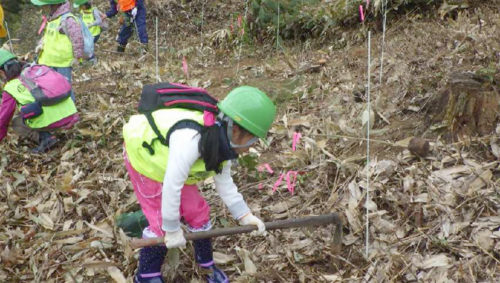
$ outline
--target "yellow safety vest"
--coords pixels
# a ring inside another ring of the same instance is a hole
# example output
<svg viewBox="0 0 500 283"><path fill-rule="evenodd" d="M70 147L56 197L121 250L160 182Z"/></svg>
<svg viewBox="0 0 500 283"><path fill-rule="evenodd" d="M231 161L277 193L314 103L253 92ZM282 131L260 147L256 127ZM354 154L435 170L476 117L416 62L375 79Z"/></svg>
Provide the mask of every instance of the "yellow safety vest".
<svg viewBox="0 0 500 283"><path fill-rule="evenodd" d="M147 149L142 146L144 142L149 143L157 137L150 125L145 115L133 115L123 129L123 135L125 143L125 148L130 162L133 168L141 174L149 178L159 182L163 182L168 160L169 148L157 140L151 145L154 150L154 154L151 154ZM152 115L159 130L165 137L169 129L181 120L192 120L203 126L203 113L196 111L184 109L173 108L171 109L162 109L154 111ZM202 159L198 159L191 168L186 184L195 184L215 175L215 171L207 171L204 163Z"/></svg>
<svg viewBox="0 0 500 283"><path fill-rule="evenodd" d="M94 12L94 8L93 8L86 10L82 10L82 19L89 29L91 33L94 37L100 34L101 32L101 27L97 25L91 26L91 27L89 26L95 22Z"/></svg>
<svg viewBox="0 0 500 283"><path fill-rule="evenodd" d="M64 100L56 104L49 106L42 106L42 114L36 117L27 119L25 120L25 124L29 127L35 129L44 128L71 115L75 114L77 111L76 107L72 99L69 97ZM18 78L8 81L3 90L10 94L16 101L19 109L24 105L35 102L35 99L27 88L22 83Z"/></svg>
<svg viewBox="0 0 500 283"><path fill-rule="evenodd" d="M43 46L42 51L39 58L38 63L52 67L70 67L72 62L74 58L73 53L73 47L71 42L68 36L59 32L60 30L62 16L56 19L51 21L47 23L44 34L43 39ZM78 22L74 15L69 16L72 17Z"/></svg>

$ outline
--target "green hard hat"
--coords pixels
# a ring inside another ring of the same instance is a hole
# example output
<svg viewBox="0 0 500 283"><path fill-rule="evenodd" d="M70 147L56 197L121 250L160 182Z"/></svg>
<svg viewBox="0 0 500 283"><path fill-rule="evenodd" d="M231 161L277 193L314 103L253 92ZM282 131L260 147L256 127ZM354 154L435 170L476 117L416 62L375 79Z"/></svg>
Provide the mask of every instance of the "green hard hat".
<svg viewBox="0 0 500 283"><path fill-rule="evenodd" d="M67 2L67 0L31 0L31 3L38 6L48 5L55 4L61 4Z"/></svg>
<svg viewBox="0 0 500 283"><path fill-rule="evenodd" d="M75 0L73 1L74 5L73 3L74 8L78 8L81 5L85 4L89 2L89 0Z"/></svg>
<svg viewBox="0 0 500 283"><path fill-rule="evenodd" d="M221 111L239 125L254 135L260 138L265 138L275 118L276 112L276 107L267 95L257 88L249 86L242 86L232 90L223 100L218 103L218 106Z"/></svg>
<svg viewBox="0 0 500 283"><path fill-rule="evenodd" d="M3 67L4 64L12 59L15 59L16 57L15 55L8 51L4 49L0 49L0 67Z"/></svg>

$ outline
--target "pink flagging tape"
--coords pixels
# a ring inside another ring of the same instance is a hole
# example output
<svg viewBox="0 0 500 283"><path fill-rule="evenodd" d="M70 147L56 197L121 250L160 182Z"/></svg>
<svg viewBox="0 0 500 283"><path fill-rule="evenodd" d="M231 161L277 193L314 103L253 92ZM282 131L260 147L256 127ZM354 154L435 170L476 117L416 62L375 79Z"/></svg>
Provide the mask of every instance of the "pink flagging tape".
<svg viewBox="0 0 500 283"><path fill-rule="evenodd" d="M267 163L263 164L263 165L267 171L268 172L271 174L274 174L274 172L268 163Z"/></svg>
<svg viewBox="0 0 500 283"><path fill-rule="evenodd" d="M298 172L296 171L288 171L286 175L287 188L289 192L293 195L295 190L296 180Z"/></svg>
<svg viewBox="0 0 500 283"><path fill-rule="evenodd" d="M285 176L285 174L281 173L278 179L275 183L273 187L272 191L275 192L281 184L283 179Z"/></svg>
<svg viewBox="0 0 500 283"><path fill-rule="evenodd" d="M263 188L263 184L261 183L259 183L258 188L260 190L264 189Z"/></svg>
<svg viewBox="0 0 500 283"><path fill-rule="evenodd" d="M296 151L296 145L300 140L301 136L302 137L301 133L297 132L294 132L293 136L292 145L292 151Z"/></svg>
<svg viewBox="0 0 500 283"><path fill-rule="evenodd" d="M38 31L38 35L40 35L42 33L46 26L47 22L47 18L46 16L42 16L42 22L40 27Z"/></svg>
<svg viewBox="0 0 500 283"><path fill-rule="evenodd" d="M187 79L189 79L188 66L187 61L185 56L183 56L182 65L183 70L185 75Z"/></svg>
<svg viewBox="0 0 500 283"><path fill-rule="evenodd" d="M359 7L360 18L361 22L364 22L365 18L363 7L361 4Z"/></svg>
<svg viewBox="0 0 500 283"><path fill-rule="evenodd" d="M245 34L245 30L243 26L243 22L242 15L239 15L237 21L238 26L240 29L240 33L242 37Z"/></svg>
<svg viewBox="0 0 500 283"><path fill-rule="evenodd" d="M270 174L274 174L274 172L270 165L268 163L264 163L264 164L258 166L257 169L259 172L263 172L265 170Z"/></svg>

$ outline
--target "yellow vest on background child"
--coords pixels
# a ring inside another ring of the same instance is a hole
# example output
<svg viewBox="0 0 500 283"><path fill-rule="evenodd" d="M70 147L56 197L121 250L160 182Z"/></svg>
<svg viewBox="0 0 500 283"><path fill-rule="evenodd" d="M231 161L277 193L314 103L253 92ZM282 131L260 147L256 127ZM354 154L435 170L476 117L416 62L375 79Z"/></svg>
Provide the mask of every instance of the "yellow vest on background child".
<svg viewBox="0 0 500 283"><path fill-rule="evenodd" d="M94 37L100 34L101 32L101 26L97 25L92 25L96 20L94 13L95 8L91 8L89 9L82 9L81 12L82 19L89 29L91 33Z"/></svg>

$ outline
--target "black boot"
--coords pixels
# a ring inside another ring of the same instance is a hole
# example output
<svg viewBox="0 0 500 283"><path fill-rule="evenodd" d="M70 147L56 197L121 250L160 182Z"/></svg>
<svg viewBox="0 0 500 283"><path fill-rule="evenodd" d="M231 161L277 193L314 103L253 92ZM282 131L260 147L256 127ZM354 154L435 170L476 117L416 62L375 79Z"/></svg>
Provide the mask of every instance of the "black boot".
<svg viewBox="0 0 500 283"><path fill-rule="evenodd" d="M164 246L152 246L150 247L145 247L140 250L138 271L134 278L134 283L164 283L161 273L161 268L168 249Z"/></svg>
<svg viewBox="0 0 500 283"><path fill-rule="evenodd" d="M31 151L34 153L43 153L47 151L53 147L58 141L58 139L54 136L47 132L40 132L39 135L39 145Z"/></svg>
<svg viewBox="0 0 500 283"><path fill-rule="evenodd" d="M125 52L126 45L122 45L120 43L117 47L117 52L121 53Z"/></svg>
<svg viewBox="0 0 500 283"><path fill-rule="evenodd" d="M200 267L210 272L207 278L207 282L212 283L228 283L229 279L224 272L216 267L214 263L213 256L212 245L210 239L204 239L198 240L193 241L195 252L195 257L196 261Z"/></svg>

